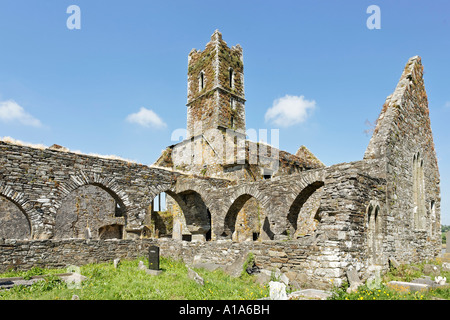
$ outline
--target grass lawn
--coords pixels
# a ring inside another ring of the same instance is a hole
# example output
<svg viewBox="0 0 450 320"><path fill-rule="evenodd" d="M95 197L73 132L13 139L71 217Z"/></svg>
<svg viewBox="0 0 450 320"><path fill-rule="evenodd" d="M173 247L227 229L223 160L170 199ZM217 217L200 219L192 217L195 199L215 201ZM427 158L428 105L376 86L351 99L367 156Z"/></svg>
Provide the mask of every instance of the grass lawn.
<svg viewBox="0 0 450 320"><path fill-rule="evenodd" d="M212 272L202 269L194 269L204 280L204 286L200 285L188 277L188 270L184 263L167 258L161 257L160 266L163 271L162 275L154 276L149 275L143 270L138 270L138 265L140 260L147 262L144 258L128 261L121 261L119 268L115 269L113 263L93 264L81 266L81 274L87 278L78 289L70 288L54 274L67 272L65 269L43 269L37 268L24 272L12 272L0 274L0 278L11 277L22 277L26 279L34 275L48 275L45 280L37 282L31 286L17 286L7 290L0 290L0 300L70 300L74 294L82 300L252 300L270 296L268 286L261 286L255 283L255 278L245 273L239 278L232 278L219 269ZM450 300L450 288L445 288L413 293L395 291L385 285L390 281L410 281L424 276L423 269L425 262L420 264L402 265L383 275L379 284L375 286L360 286L356 292L346 293L347 285L332 290L333 295L329 300L424 300L443 299ZM440 276L445 277L450 281L450 272L441 272ZM425 263L441 266L441 262L437 260Z"/></svg>
<svg viewBox="0 0 450 320"><path fill-rule="evenodd" d="M62 300L71 299L73 295L77 295L81 300L148 300L152 299L163 300L239 300L243 299L250 300L269 296L269 288L256 284L251 276L245 274L239 278L232 278L219 269L212 272L201 269L194 269L204 280L205 285L201 286L187 276L188 271L186 266L182 263L174 260L161 257L160 267L163 271L162 275L154 276L146 274L144 270L137 270L140 259L147 265L147 261L143 258L131 261L121 261L118 269L114 268L113 263L93 264L81 266L81 274L88 279L83 281L80 289L69 289L66 284L52 274L67 272L63 269L57 270L51 270L36 268L26 272L12 272L0 274L0 278L9 277L23 277L28 278L33 275L49 274L44 281L40 281L30 286L16 286L8 290L0 290L0 299L19 300L29 299L46 300Z"/></svg>

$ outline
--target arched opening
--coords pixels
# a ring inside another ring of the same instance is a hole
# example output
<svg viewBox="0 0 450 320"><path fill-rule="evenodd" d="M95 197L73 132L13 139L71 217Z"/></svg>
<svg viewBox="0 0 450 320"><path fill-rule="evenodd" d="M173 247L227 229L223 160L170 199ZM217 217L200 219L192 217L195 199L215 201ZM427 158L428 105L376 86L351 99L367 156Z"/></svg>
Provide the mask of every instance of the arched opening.
<svg viewBox="0 0 450 320"><path fill-rule="evenodd" d="M152 206L152 232L155 237L171 237L175 239L189 241L207 241L211 240L211 215L201 196L195 191L189 190L177 194L173 192L169 191L164 192L155 197Z"/></svg>
<svg viewBox="0 0 450 320"><path fill-rule="evenodd" d="M320 204L324 182L322 181L317 181L310 184L301 191L292 204L287 215L288 225L286 232L288 236L294 239L305 235L312 234L316 229L319 222L320 222L319 213Z"/></svg>
<svg viewBox="0 0 450 320"><path fill-rule="evenodd" d="M54 232L54 238L58 239L77 238L85 238L100 239L100 234L105 233L104 237L108 235L114 234L114 238L123 238L123 226L126 225L126 210L123 203L115 193L101 185L93 184L86 184L74 190L64 198L61 205L56 213ZM114 232L104 232L113 228ZM117 234L120 230L120 235Z"/></svg>
<svg viewBox="0 0 450 320"><path fill-rule="evenodd" d="M245 194L238 197L230 207L226 215L224 223L224 229L221 237L231 239L236 242L263 240L273 239L273 234L270 230L270 225L266 216L266 214L262 206L258 200L249 194Z"/></svg>
<svg viewBox="0 0 450 320"><path fill-rule="evenodd" d="M367 242L368 260L370 265L381 265L382 234L381 229L381 218L380 209L379 205L370 204L367 210L367 220L366 224L367 234Z"/></svg>
<svg viewBox="0 0 450 320"><path fill-rule="evenodd" d="M31 224L26 214L22 208L17 204L13 201L6 197L0 195L0 238L9 239L30 239L31 235Z"/></svg>

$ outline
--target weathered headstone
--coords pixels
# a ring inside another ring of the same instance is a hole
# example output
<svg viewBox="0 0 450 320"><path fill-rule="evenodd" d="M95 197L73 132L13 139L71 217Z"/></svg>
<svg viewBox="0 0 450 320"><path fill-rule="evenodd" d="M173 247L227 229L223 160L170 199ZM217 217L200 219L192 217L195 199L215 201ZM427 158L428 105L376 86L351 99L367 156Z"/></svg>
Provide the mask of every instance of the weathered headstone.
<svg viewBox="0 0 450 320"><path fill-rule="evenodd" d="M363 285L363 283L360 279L356 270L352 268L349 268L346 273L349 284L349 288L347 290L348 293L356 291L359 286L362 285Z"/></svg>
<svg viewBox="0 0 450 320"><path fill-rule="evenodd" d="M440 275L441 270L440 266L435 265L431 264L425 264L423 267L423 273L427 275L437 276Z"/></svg>
<svg viewBox="0 0 450 320"><path fill-rule="evenodd" d="M240 256L230 265L228 265L224 266L224 272L231 276L236 278L240 276L243 270L243 267L247 259L247 253L245 253Z"/></svg>
<svg viewBox="0 0 450 320"><path fill-rule="evenodd" d="M204 279L193 270L189 268L188 269L188 276L191 280L192 279L200 285L203 286L204 284Z"/></svg>
<svg viewBox="0 0 450 320"><path fill-rule="evenodd" d="M115 270L116 269L117 269L120 263L120 259L118 258L113 260Z"/></svg>
<svg viewBox="0 0 450 320"><path fill-rule="evenodd" d="M155 246L150 246L149 249L149 269L152 270L157 270L161 269L159 267L159 247Z"/></svg>
<svg viewBox="0 0 450 320"><path fill-rule="evenodd" d="M389 259L389 263L391 267L396 268L396 269L400 267L401 264L393 257L392 257L390 258Z"/></svg>

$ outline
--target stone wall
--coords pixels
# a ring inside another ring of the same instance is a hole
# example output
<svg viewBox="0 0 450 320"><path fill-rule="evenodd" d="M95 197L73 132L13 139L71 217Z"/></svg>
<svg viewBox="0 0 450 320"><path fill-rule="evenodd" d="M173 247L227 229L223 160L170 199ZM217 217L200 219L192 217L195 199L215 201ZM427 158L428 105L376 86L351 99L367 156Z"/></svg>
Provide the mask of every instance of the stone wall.
<svg viewBox="0 0 450 320"><path fill-rule="evenodd" d="M101 198L108 194L111 204L115 202L119 206L128 230L141 227L145 217L148 213L148 208L155 196L162 191L169 190L175 185L176 179L180 174L121 160L98 157L56 150L49 148L43 149L14 144L0 141L0 195L2 199L2 208L5 200L10 201L19 208L31 228L28 238L35 239L46 239L54 236L54 228L61 215L68 214L67 205L76 206L77 200L79 205L84 205L76 197L86 196L86 192L73 196L85 186L94 186L104 190ZM100 200L96 206L102 216L111 216L112 208L105 209L104 201ZM99 222L93 227L96 229L111 222L108 217L107 221ZM96 197L92 191L88 189L89 197ZM14 239L23 236L13 235ZM86 198L84 202L90 200Z"/></svg>
<svg viewBox="0 0 450 320"><path fill-rule="evenodd" d="M224 265L230 265L240 257L247 256L250 252L254 254L256 265L261 268L273 271L279 270L285 273L290 272L291 278L295 278L297 282L306 287L328 288L345 280L345 269L341 267L340 258L333 246L316 245L314 237L307 237L300 241L274 241L236 243L231 241L201 242L191 242L168 239L118 240L86 240L76 239L54 240L35 240L31 241L17 240L6 240L0 243L0 272L5 272L9 270L28 270L35 266L51 268L65 268L71 265L81 266L86 264L112 262L115 258L127 259L144 258L148 257L148 248L152 245L160 246L160 255L184 261L187 264L192 264L206 262Z"/></svg>

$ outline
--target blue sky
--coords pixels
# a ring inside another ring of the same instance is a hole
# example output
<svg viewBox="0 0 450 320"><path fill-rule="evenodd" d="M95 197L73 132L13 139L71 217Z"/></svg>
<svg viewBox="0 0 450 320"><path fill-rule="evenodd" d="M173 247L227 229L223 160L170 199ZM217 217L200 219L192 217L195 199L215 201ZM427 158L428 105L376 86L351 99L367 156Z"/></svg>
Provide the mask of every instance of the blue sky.
<svg viewBox="0 0 450 320"><path fill-rule="evenodd" d="M422 57L432 125L441 174L442 223L450 225L450 149L448 120L450 116L450 62L450 4L446 1L282 1L136 1L81 1L71 0L9 1L1 0L0 5L0 112L0 137L8 136L22 141L49 146L55 143L84 153L111 154L146 164L153 164L165 147L174 143L171 139L172 131L186 126L187 56L192 48L203 49L215 29L219 29L229 46L240 43L244 52L247 129L279 129L279 148L293 153L304 144L326 165L361 160L371 137L363 132L368 129L366 122L375 122L387 96L393 92L408 58L417 55ZM267 121L266 112L280 101L299 101L313 106L304 113L291 115L299 121ZM81 28L70 30L65 23L70 16L66 11L70 5L78 5L81 11ZM381 29L367 29L366 22L370 15L366 11L371 4L379 6L381 14ZM133 122L133 115L139 112L151 122Z"/></svg>

